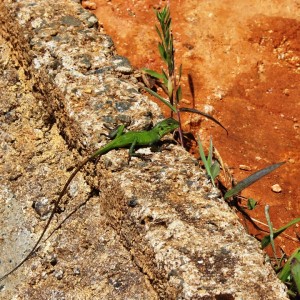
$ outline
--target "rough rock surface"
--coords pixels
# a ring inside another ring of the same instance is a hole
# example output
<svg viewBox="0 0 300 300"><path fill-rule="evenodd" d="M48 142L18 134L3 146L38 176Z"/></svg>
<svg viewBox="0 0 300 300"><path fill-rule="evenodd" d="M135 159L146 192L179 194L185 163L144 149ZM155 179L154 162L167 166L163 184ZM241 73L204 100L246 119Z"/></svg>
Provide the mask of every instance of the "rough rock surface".
<svg viewBox="0 0 300 300"><path fill-rule="evenodd" d="M0 283L0 299L238 299L286 299L285 287L279 282L259 247L259 243L245 232L235 215L212 187L192 157L178 146L170 145L166 151L151 153L146 149L140 150L150 155L150 160L144 161L134 157L128 166L126 150L112 151L103 157L95 167L91 164L74 179L49 232L53 232L32 258L13 274ZM1 53L0 106L0 133L1 137L0 172L1 233L0 244L0 276L8 271L26 255L42 231L52 203L75 165L87 151L106 143L104 139L99 143L100 134L104 132L103 123L126 122L131 121L130 129L139 129L158 119L160 113L157 107L139 93L129 62L114 51L113 43L98 25L94 16L82 9L78 1L56 1L54 6L50 1L24 1L6 1L0 4L0 49Z"/></svg>

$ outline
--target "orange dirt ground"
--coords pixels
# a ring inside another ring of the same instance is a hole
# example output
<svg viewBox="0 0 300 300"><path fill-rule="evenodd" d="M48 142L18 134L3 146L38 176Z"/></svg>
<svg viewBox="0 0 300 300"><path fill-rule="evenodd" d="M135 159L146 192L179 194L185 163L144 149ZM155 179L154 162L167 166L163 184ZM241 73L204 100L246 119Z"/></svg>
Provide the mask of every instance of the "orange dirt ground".
<svg viewBox="0 0 300 300"><path fill-rule="evenodd" d="M264 206L269 203L271 219L275 229L300 216L299 160L300 138L300 84L300 13L300 2L295 0L255 0L251 1L239 0L217 1L179 0L170 2L177 65L183 63L183 106L194 106L187 82L187 73L192 76L195 88L195 108L213 114L229 131L228 137L223 130L212 122L188 115L184 118L185 129L196 134L200 133L203 139L208 139L210 135L223 160L229 167L235 179L239 181L257 170L276 162L287 161L285 165L243 192L243 196L253 198L259 201L259 206L250 213L251 217L265 223ZM158 38L154 28L156 20L153 8L158 9L166 5L169 1L139 0L96 0L97 8L94 12L107 33L112 36L119 54L128 57L135 68L145 67L159 71L162 64L157 51ZM279 237L277 244L289 254L300 244L288 238ZM296 239L300 229L295 226L286 233ZM278 183L283 190L279 193L273 192L270 187ZM247 223L246 225L252 234L259 234ZM250 167L248 171L240 169L241 164ZM263 224L261 228L268 229Z"/></svg>

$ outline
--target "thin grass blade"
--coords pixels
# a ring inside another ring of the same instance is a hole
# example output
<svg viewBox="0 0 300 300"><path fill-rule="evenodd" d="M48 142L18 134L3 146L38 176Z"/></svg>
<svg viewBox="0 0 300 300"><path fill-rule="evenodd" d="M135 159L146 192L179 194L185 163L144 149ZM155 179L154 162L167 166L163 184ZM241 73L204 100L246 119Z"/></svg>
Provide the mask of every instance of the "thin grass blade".
<svg viewBox="0 0 300 300"><path fill-rule="evenodd" d="M179 103L182 98L182 89L180 85L179 86L176 92L176 102Z"/></svg>
<svg viewBox="0 0 300 300"><path fill-rule="evenodd" d="M158 45L158 49L161 57L167 64L167 54L162 44L160 42Z"/></svg>
<svg viewBox="0 0 300 300"><path fill-rule="evenodd" d="M199 151L201 159L204 164L206 171L208 175L212 180L211 180L214 187L215 187L215 184L212 176L211 169L206 158L202 144L200 138L200 136L198 136L198 143Z"/></svg>
<svg viewBox="0 0 300 300"><path fill-rule="evenodd" d="M158 35L161 41L163 41L163 38L161 33L158 27L157 26L156 24L155 27L155 28Z"/></svg>
<svg viewBox="0 0 300 300"><path fill-rule="evenodd" d="M210 169L212 165L213 146L212 139L210 136L209 150L207 160L209 167Z"/></svg>
<svg viewBox="0 0 300 300"><path fill-rule="evenodd" d="M299 295L300 291L300 261L296 258L294 257L291 261L291 272L293 277L293 281L294 281Z"/></svg>
<svg viewBox="0 0 300 300"><path fill-rule="evenodd" d="M299 222L300 222L300 218L297 218L291 221L287 224L284 226L273 232L273 239L274 239L283 232L290 227ZM268 235L264 237L261 242L262 249L263 249L269 245L271 241L270 235Z"/></svg>
<svg viewBox="0 0 300 300"><path fill-rule="evenodd" d="M143 71L149 75L153 77L158 79L162 79L164 78L163 74L161 74L155 71L150 69L144 68Z"/></svg>
<svg viewBox="0 0 300 300"><path fill-rule="evenodd" d="M165 87L167 85L168 81L168 77L164 70L162 69L163 80Z"/></svg>
<svg viewBox="0 0 300 300"><path fill-rule="evenodd" d="M216 161L212 164L211 168L211 172L212 180L214 181L216 177L220 174L220 164Z"/></svg>
<svg viewBox="0 0 300 300"><path fill-rule="evenodd" d="M286 162L279 162L281 163L277 163L258 171L241 181L230 190L226 192L225 196L224 194L224 199L227 199L235 195L236 195L246 188L254 183L263 177L276 169Z"/></svg>
<svg viewBox="0 0 300 300"><path fill-rule="evenodd" d="M291 273L291 262L293 258L298 258L296 259L300 260L300 248L297 248L292 254L287 261L278 275L278 277L282 282L286 282Z"/></svg>
<svg viewBox="0 0 300 300"><path fill-rule="evenodd" d="M272 245L273 254L277 262L278 265L278 263L277 258L275 245L274 240L274 234L273 225L270 218L269 211L269 205L266 205L265 208L265 213L269 230L270 232L270 236L269 234L270 239L271 247Z"/></svg>

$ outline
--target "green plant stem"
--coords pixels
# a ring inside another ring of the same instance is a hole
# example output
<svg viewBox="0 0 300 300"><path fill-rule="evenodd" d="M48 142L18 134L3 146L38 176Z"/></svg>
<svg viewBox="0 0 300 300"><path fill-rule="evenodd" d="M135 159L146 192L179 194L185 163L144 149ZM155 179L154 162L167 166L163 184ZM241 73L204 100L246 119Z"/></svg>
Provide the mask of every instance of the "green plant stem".
<svg viewBox="0 0 300 300"><path fill-rule="evenodd" d="M266 218L270 233L270 240L274 256L276 260L277 265L278 265L278 261L277 258L275 245L274 240L274 236L273 225L270 219L269 210L269 205L266 205L265 208L265 214Z"/></svg>
<svg viewBox="0 0 300 300"><path fill-rule="evenodd" d="M178 131L179 135L180 143L182 146L183 147L184 147L183 134L181 123L181 118L180 113L181 112L177 111L177 114L179 125Z"/></svg>

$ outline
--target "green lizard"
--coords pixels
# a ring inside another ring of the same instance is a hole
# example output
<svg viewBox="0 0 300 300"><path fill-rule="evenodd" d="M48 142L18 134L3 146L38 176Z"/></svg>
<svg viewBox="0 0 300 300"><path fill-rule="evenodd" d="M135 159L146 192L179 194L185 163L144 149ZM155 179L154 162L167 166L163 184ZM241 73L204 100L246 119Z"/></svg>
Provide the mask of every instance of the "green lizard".
<svg viewBox="0 0 300 300"><path fill-rule="evenodd" d="M151 130L147 131L131 131L124 133L124 125L119 126L115 132L110 136L114 139L101 148L97 150L88 157L81 162L72 173L68 179L59 195L59 196L54 205L53 209L47 222L40 236L36 242L32 249L26 257L15 267L10 271L0 278L0 282L1 281L11 274L24 264L30 257L35 251L40 243L46 232L58 208L60 201L66 192L68 187L72 180L75 176L84 166L88 162L92 160L97 157L100 157L105 154L114 149L123 148L129 148L129 160L131 156L141 156L135 153L135 148L143 146L150 146L154 144L160 140L163 136L171 132L179 127L179 122L171 118L168 118L156 124Z"/></svg>

